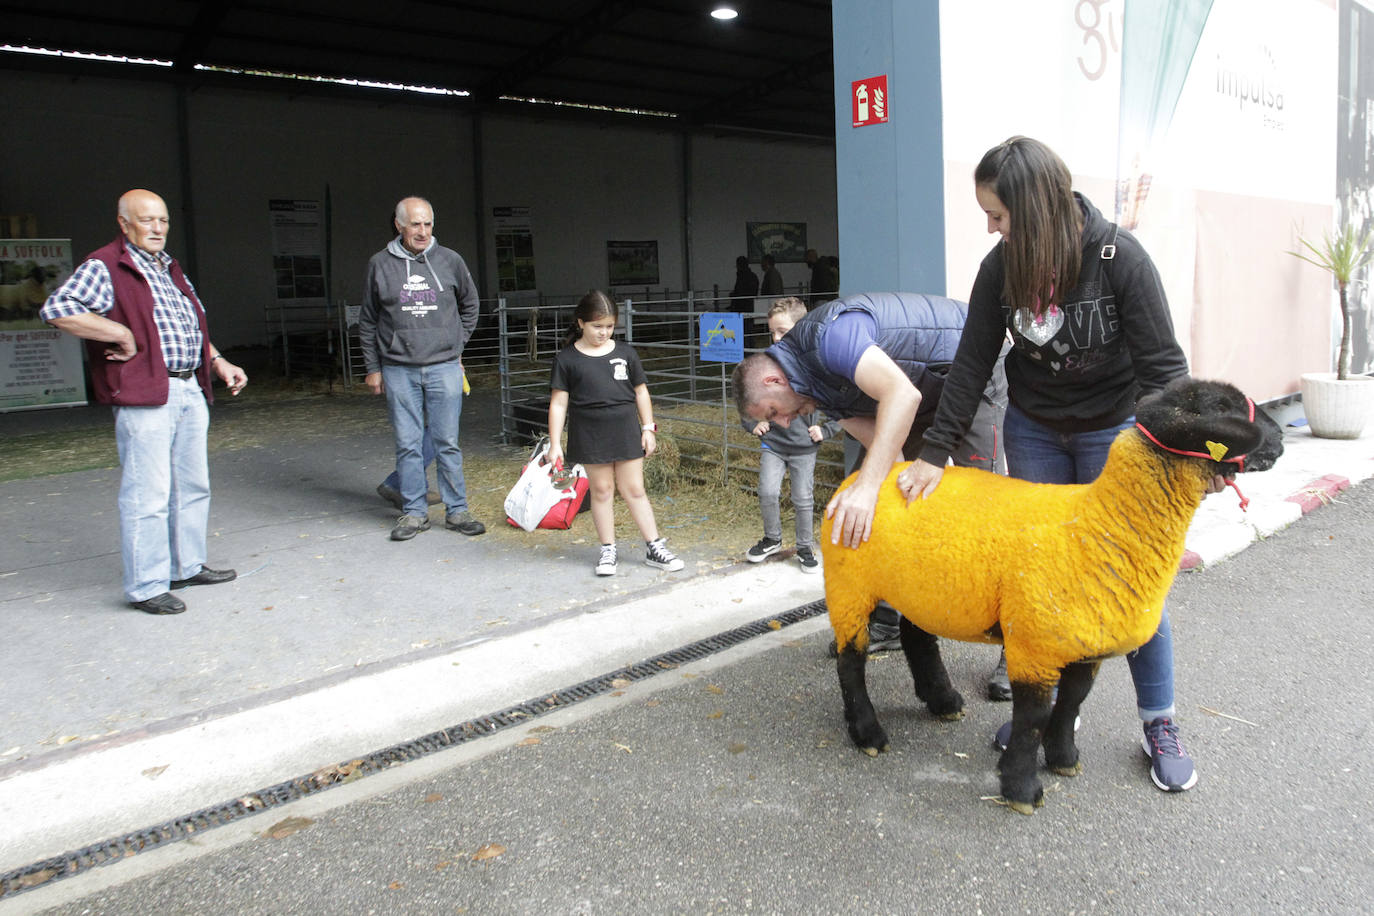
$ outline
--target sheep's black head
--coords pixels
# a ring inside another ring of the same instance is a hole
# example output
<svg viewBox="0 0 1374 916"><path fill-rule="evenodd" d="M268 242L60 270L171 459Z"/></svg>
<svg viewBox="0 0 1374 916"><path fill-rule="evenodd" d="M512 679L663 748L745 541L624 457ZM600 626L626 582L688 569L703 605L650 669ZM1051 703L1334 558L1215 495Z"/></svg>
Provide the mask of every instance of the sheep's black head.
<svg viewBox="0 0 1374 916"><path fill-rule="evenodd" d="M1264 411L1257 409L1241 391L1230 384L1182 377L1173 381L1160 392L1142 400L1137 406L1137 423L1167 450L1212 458L1216 473L1230 479L1239 471L1261 471L1270 469L1283 452L1282 430Z"/></svg>

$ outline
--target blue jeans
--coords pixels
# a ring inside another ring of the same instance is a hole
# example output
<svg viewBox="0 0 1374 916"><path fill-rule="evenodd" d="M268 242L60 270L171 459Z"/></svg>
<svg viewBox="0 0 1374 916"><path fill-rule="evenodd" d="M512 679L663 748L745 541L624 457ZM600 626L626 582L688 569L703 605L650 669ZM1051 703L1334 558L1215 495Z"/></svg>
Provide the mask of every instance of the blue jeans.
<svg viewBox="0 0 1374 916"><path fill-rule="evenodd" d="M382 371L389 412L396 440L396 461L404 510L407 515L423 518L428 514L426 473L423 452L423 440L427 429L433 441L440 494L449 514L466 510L467 504L458 437L462 403L462 372L458 358L447 362L425 366L384 365Z"/></svg>
<svg viewBox="0 0 1374 916"><path fill-rule="evenodd" d="M1009 406L1006 412L1004 434L1010 476L1035 482L1062 484L1089 483L1097 478L1105 464L1111 444L1121 430L1134 426L1133 417L1116 426L1082 433L1061 433L1032 420L1014 406ZM1149 642L1127 656L1141 718L1147 722L1161 716L1174 717L1173 655L1171 629L1166 605L1156 633Z"/></svg>
<svg viewBox="0 0 1374 916"><path fill-rule="evenodd" d="M426 426L422 441L422 452L423 464L426 469L435 461L436 451L428 428ZM400 474L398 465L383 481L383 485L399 492L400 488Z"/></svg>
<svg viewBox="0 0 1374 916"><path fill-rule="evenodd" d="M790 495L795 511L796 547L814 547L813 483L816 458L816 451L795 455L782 455L764 444L760 456L759 497L765 538L781 541L781 518L780 495L784 470L790 469Z"/></svg>
<svg viewBox="0 0 1374 916"><path fill-rule="evenodd" d="M168 591L170 580L194 577L204 566L210 499L207 447L209 415L205 397L195 379L170 378L167 403L157 407L114 407L116 441L122 469L119 502L124 595L131 602L144 601Z"/></svg>

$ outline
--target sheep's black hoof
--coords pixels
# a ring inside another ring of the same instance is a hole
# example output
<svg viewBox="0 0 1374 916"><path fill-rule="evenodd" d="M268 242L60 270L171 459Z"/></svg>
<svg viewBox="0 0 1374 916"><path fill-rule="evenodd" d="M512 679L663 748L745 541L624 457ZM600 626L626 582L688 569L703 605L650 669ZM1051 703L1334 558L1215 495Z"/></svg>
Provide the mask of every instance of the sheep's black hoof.
<svg viewBox="0 0 1374 916"><path fill-rule="evenodd" d="M849 729L851 738L855 745L867 755L875 757L881 752L889 750L890 744L888 737L882 727L875 722L871 728L861 728L857 725L851 725Z"/></svg>
<svg viewBox="0 0 1374 916"><path fill-rule="evenodd" d="M1066 766L1060 765L1047 764L1048 768L1053 772L1061 776L1072 777L1080 775L1084 768L1079 760L1070 765Z"/></svg>
<svg viewBox="0 0 1374 916"><path fill-rule="evenodd" d="M955 691L946 696L932 700L927 705L928 710L937 717L945 720L954 721L964 717L964 701L962 695Z"/></svg>
<svg viewBox="0 0 1374 916"><path fill-rule="evenodd" d="M1032 803L1011 800L1003 796L999 796L993 799L994 802L1009 808L1018 813L1029 816L1034 814L1037 807L1044 807L1043 794Z"/></svg>

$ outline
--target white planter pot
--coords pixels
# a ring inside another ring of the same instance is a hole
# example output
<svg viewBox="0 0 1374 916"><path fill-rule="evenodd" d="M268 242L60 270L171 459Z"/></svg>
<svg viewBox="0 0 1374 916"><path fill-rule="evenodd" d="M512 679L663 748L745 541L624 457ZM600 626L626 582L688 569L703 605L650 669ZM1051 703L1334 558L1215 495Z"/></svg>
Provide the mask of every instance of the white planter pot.
<svg viewBox="0 0 1374 916"><path fill-rule="evenodd" d="M1374 380L1366 376L1337 381L1335 373L1306 373L1301 376L1301 388L1304 410L1313 435L1324 438L1341 439L1359 439L1366 422L1374 411Z"/></svg>

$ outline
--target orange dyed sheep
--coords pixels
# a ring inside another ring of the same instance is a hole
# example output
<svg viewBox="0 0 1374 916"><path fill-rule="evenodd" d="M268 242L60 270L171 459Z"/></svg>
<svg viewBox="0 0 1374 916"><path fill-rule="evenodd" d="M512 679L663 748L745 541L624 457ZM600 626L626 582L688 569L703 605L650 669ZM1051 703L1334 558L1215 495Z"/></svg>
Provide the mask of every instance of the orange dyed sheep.
<svg viewBox="0 0 1374 916"><path fill-rule="evenodd" d="M950 683L935 637L1004 645L1013 695L1012 735L999 763L1003 799L1016 810L1029 815L1043 800L1036 753L1043 742L1048 767L1065 776L1080 772L1073 725L1102 659L1131 652L1153 636L1182 554L1188 525L1215 475L1270 468L1282 452L1282 430L1238 390L1227 384L1182 378L1137 406L1138 427L1118 435L1100 478L1088 485L1034 484L974 469L947 468L935 494L907 505L894 480L905 464L894 466L877 502L872 538L855 550L831 544L829 520L822 527L826 601L839 652L837 666L849 735L870 756L888 748L888 738L876 717L864 680L869 616L880 599L901 612L901 643L914 679L916 697L941 719L963 716L963 698Z"/></svg>

